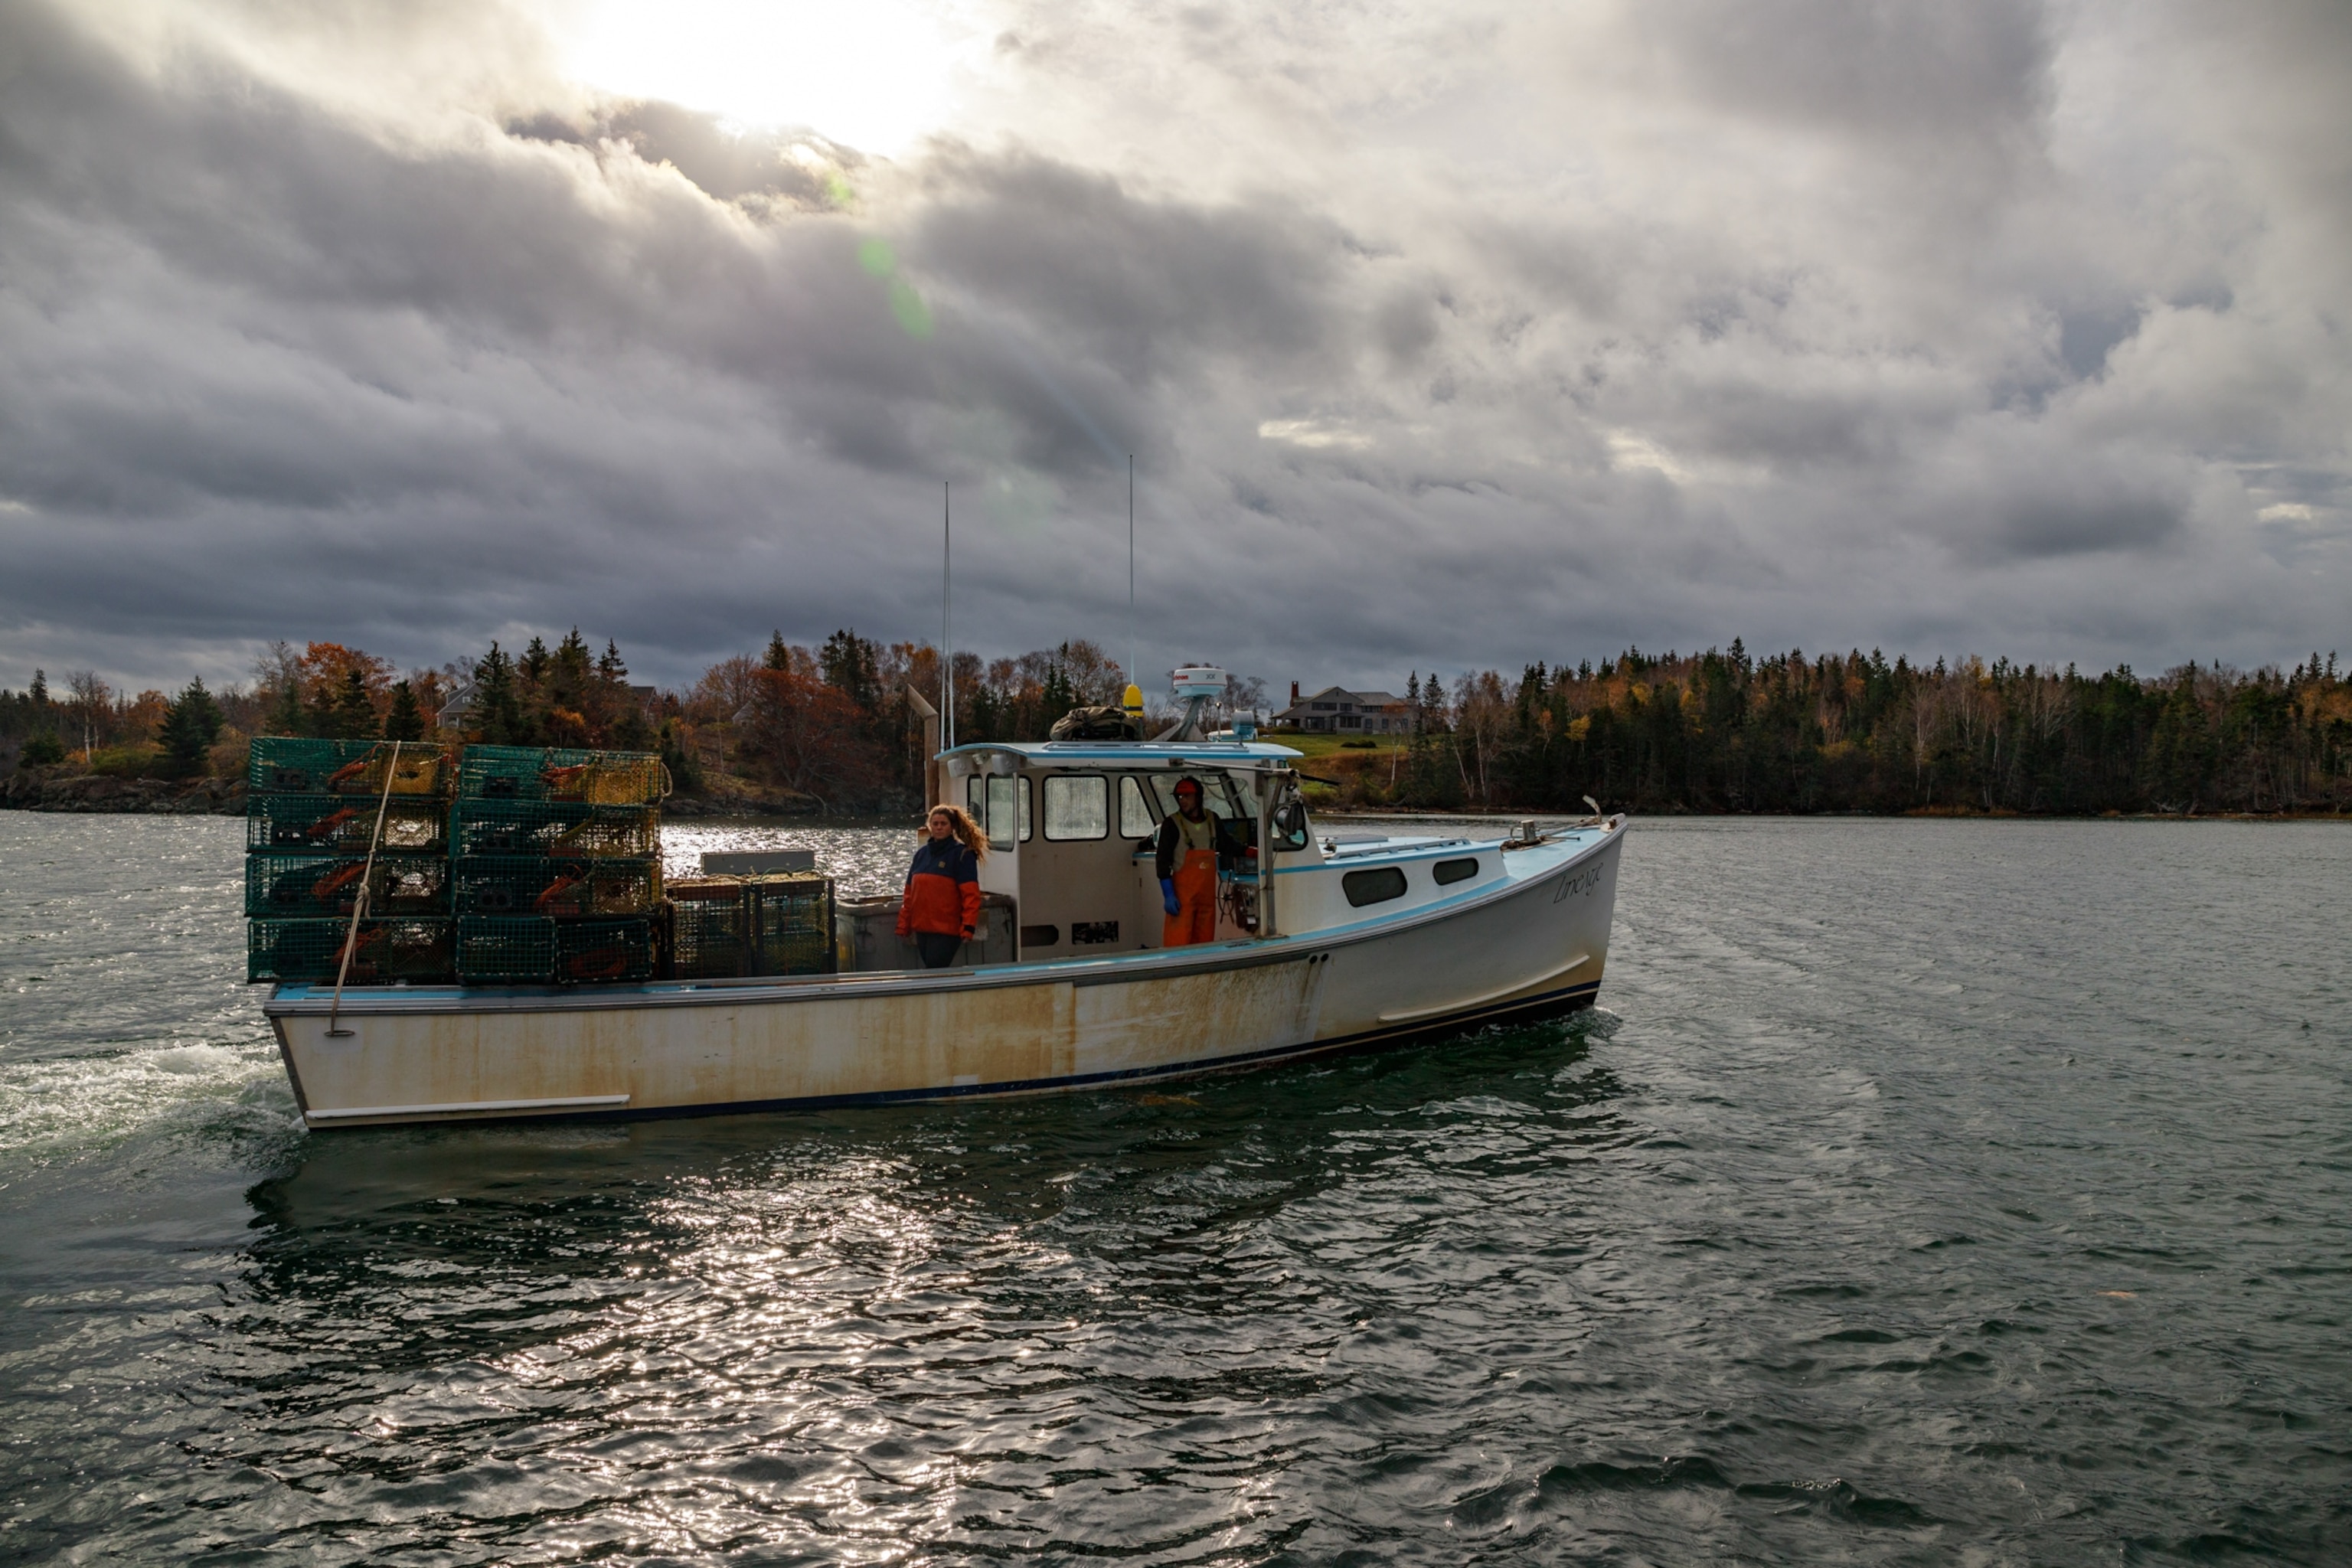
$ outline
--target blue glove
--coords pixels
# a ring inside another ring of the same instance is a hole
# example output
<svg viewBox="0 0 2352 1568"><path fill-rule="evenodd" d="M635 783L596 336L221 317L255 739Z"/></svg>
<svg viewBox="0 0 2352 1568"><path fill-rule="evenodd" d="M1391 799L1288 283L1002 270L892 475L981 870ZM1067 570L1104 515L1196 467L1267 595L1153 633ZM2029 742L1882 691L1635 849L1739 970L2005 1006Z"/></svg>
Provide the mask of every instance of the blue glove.
<svg viewBox="0 0 2352 1568"><path fill-rule="evenodd" d="M1181 906L1171 879L1160 879L1160 884L1163 893L1163 903L1166 914L1171 917L1178 917L1181 912Z"/></svg>

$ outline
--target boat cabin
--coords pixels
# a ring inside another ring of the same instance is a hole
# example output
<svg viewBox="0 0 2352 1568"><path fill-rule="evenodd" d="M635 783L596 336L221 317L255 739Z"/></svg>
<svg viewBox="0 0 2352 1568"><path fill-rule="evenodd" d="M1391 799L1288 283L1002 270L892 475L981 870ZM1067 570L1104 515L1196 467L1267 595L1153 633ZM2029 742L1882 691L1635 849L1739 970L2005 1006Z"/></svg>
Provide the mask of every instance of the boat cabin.
<svg viewBox="0 0 2352 1568"><path fill-rule="evenodd" d="M1332 930L1485 889L1504 876L1500 844L1494 841L1318 835L1300 797L1292 748L1256 741L1219 737L1179 742L1090 741L968 743L940 754L950 795L986 832L991 848L979 877L989 903L1010 910L1010 954L994 940L982 943L982 963L1098 959L1160 949L1164 910L1154 860L1160 824L1176 809L1175 785L1188 775L1202 784L1207 814L1217 822L1220 890L1216 942L1253 942Z"/></svg>

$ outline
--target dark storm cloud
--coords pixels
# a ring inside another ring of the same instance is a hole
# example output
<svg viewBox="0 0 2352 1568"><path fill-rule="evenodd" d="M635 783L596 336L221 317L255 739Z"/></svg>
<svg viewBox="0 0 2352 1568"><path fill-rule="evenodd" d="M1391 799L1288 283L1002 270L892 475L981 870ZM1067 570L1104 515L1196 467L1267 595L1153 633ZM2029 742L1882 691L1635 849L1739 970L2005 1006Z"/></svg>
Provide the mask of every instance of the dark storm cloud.
<svg viewBox="0 0 2352 1568"><path fill-rule="evenodd" d="M2031 135L2048 103L2052 45L2042 8L2024 0L1988 0L1955 6L1898 5L1883 0L1789 0L1765 8L1731 0L1654 0L1637 11L1637 34L1688 79L1695 95L1733 112L1769 115L1841 135L1898 139L1904 157L1915 156L1923 142L1966 149L2006 150Z"/></svg>
<svg viewBox="0 0 2352 1568"><path fill-rule="evenodd" d="M1332 225L1268 201L1218 208L1134 199L1116 180L1031 158L983 159L961 151L938 162L928 174L932 198L918 231L919 243L983 309L1002 308L1051 321L1067 344L1131 383L1181 378L1205 356L1243 353L1257 363L1312 374L1315 355L1331 349L1344 326L1333 298L1345 254L1344 236Z"/></svg>
<svg viewBox="0 0 2352 1568"><path fill-rule="evenodd" d="M0 657L160 683L190 662L231 674L258 639L331 636L416 662L576 622L667 680L782 630L921 637L935 622L939 481L956 481L962 626L993 649L1088 634L1125 646L1124 456L1139 456L1147 660L1222 656L1270 678L1361 677L1725 638L2138 661L2342 642L2347 389L2336 338L2347 316L2341 13L2285 9L2241 32L2192 12L1816 1L1772 10L1692 1L1551 15L1279 7L1244 26L1007 10L1001 119L887 163L806 132L738 133L704 113L583 94L490 9L370 23L364 50L300 37L338 72L265 68L189 16L132 37L108 14L10 8L0 37Z"/></svg>
<svg viewBox="0 0 2352 1568"><path fill-rule="evenodd" d="M16 622L119 624L127 605L152 635L345 635L415 656L520 623L595 616L642 645L709 658L772 619L814 620L849 583L889 580L898 548L859 549L860 521L904 504L908 480L994 458L1053 469L1101 468L1158 423L1143 399L1236 348L1295 360L1329 335L1317 288L1339 247L1330 227L1252 210L1134 204L1111 182L1028 161L944 157L896 253L937 316L927 342L911 337L858 252L865 226L842 215L763 224L709 195L810 195L773 149L720 148L709 123L656 106L627 107L581 131L537 117L503 139L418 153L204 59L162 91L65 27L34 16L16 35L38 89L8 100L7 199L53 246L9 246L11 279L55 310L20 313L10 332L27 374L0 395L12 555L8 613ZM955 426L982 422L976 451Z"/></svg>

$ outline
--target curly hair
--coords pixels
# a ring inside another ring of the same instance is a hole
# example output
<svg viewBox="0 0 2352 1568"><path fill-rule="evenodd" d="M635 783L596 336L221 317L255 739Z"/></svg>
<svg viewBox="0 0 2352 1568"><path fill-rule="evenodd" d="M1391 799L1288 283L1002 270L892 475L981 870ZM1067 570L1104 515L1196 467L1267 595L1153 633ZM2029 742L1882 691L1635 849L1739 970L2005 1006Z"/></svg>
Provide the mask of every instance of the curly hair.
<svg viewBox="0 0 2352 1568"><path fill-rule="evenodd" d="M926 833L931 817L943 814L950 817L950 834L972 853L976 862L984 863L990 854L987 836L965 809L950 804L940 803L931 806L925 816Z"/></svg>

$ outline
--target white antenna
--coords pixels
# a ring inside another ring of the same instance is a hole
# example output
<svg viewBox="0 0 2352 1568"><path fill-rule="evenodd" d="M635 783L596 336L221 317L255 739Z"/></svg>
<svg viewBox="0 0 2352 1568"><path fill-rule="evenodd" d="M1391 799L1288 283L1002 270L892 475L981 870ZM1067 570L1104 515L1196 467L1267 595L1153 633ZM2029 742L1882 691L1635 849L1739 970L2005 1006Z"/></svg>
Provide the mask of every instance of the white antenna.
<svg viewBox="0 0 2352 1568"><path fill-rule="evenodd" d="M1128 495L1129 564L1130 683L1139 687L1139 634L1136 616L1135 521L1134 496L1134 458L1129 453L1128 462Z"/></svg>
<svg viewBox="0 0 2352 1568"><path fill-rule="evenodd" d="M951 524L950 486L943 480L943 555L942 576L941 700L943 750L954 748L954 708L952 689L952 658L950 613L951 575Z"/></svg>

